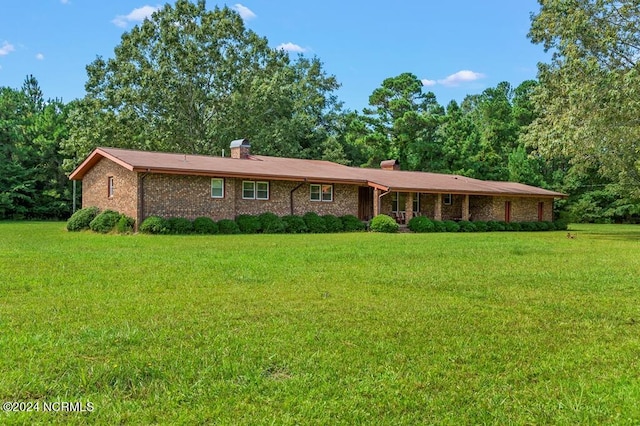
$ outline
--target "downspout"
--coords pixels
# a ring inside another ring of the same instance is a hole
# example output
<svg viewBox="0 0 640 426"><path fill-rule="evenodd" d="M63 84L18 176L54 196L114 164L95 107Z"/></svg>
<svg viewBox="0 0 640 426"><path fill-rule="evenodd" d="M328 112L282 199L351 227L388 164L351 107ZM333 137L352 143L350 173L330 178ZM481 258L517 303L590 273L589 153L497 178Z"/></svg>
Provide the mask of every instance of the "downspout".
<svg viewBox="0 0 640 426"><path fill-rule="evenodd" d="M147 168L147 172L141 174L139 181L139 200L138 217L135 226L135 230L137 231L144 218L144 182L145 178L150 174Z"/></svg>
<svg viewBox="0 0 640 426"><path fill-rule="evenodd" d="M294 210L293 193L302 186L306 183L306 178L305 181L302 182L290 191L290 214L293 215L294 215Z"/></svg>

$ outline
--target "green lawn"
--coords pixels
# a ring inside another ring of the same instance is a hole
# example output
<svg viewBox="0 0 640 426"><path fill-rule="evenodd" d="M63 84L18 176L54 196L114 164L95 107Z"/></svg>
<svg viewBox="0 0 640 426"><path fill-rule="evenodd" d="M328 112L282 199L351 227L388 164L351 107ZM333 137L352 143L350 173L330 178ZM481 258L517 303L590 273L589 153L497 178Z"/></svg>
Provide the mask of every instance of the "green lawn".
<svg viewBox="0 0 640 426"><path fill-rule="evenodd" d="M640 416L640 226L572 225L573 240L563 232L443 234L379 234L188 236L104 235L66 232L64 223L0 223L0 401L40 402L40 412L0 412L0 423L321 424L639 424ZM43 402L91 402L93 412L42 412Z"/></svg>

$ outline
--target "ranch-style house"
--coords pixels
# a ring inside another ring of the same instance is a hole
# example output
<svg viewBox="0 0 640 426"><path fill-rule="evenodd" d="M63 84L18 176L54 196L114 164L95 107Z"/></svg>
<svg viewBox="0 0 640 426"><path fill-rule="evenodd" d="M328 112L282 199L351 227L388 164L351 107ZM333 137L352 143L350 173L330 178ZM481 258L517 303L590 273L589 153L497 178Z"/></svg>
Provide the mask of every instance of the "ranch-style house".
<svg viewBox="0 0 640 426"><path fill-rule="evenodd" d="M115 210L134 218L139 225L148 216L196 218L202 215L216 220L234 219L237 215L270 212L280 215L302 215L307 212L340 216L350 214L366 221L381 213L393 216L399 223L405 223L418 214L437 220L553 221L553 201L564 194L518 183L486 181L454 175L399 170L399 163L394 160L382 161L380 169L356 168L325 161L274 157L250 154L250 141L242 139L231 142L231 157L222 157L104 148L96 148L71 175L69 179L82 181L82 205Z"/></svg>

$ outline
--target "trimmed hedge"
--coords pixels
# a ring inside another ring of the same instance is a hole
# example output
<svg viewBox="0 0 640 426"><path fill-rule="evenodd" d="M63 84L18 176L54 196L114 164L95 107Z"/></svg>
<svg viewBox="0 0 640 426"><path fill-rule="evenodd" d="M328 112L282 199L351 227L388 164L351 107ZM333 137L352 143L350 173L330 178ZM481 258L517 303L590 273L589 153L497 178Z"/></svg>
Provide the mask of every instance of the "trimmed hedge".
<svg viewBox="0 0 640 426"><path fill-rule="evenodd" d="M199 234L218 234L218 224L212 219L208 217L197 217L193 222L193 227L194 233Z"/></svg>
<svg viewBox="0 0 640 426"><path fill-rule="evenodd" d="M327 230L325 222L317 213L313 212L308 212L303 215L303 219L307 227L309 233L323 233L327 232Z"/></svg>
<svg viewBox="0 0 640 426"><path fill-rule="evenodd" d="M293 215L282 216L282 220L285 226L285 232L292 234L304 233L308 232L308 228L303 218L299 216Z"/></svg>
<svg viewBox="0 0 640 426"><path fill-rule="evenodd" d="M434 232L434 224L428 217L422 216L415 216L410 220L408 224L408 228L413 232L419 233L430 232Z"/></svg>
<svg viewBox="0 0 640 426"><path fill-rule="evenodd" d="M239 229L240 233L245 234L254 234L261 230L261 225L259 220L257 216L250 215L246 214L236 216L235 221Z"/></svg>
<svg viewBox="0 0 640 426"><path fill-rule="evenodd" d="M226 219L222 219L217 223L220 235L221 234L238 234L241 232L236 222L232 220Z"/></svg>
<svg viewBox="0 0 640 426"><path fill-rule="evenodd" d="M116 224L116 232L123 234L133 233L135 223L134 219L123 214L121 214Z"/></svg>
<svg viewBox="0 0 640 426"><path fill-rule="evenodd" d="M336 233L344 231L344 227L341 219L333 215L325 215L321 217L325 221L326 232L331 233Z"/></svg>
<svg viewBox="0 0 640 426"><path fill-rule="evenodd" d="M399 225L394 219L387 215L381 214L372 219L370 226L370 230L373 232L396 233L399 229Z"/></svg>
<svg viewBox="0 0 640 426"><path fill-rule="evenodd" d="M167 220L161 217L157 216L148 216L142 223L139 228L139 231L143 233L154 234L169 234L169 225Z"/></svg>
<svg viewBox="0 0 640 426"><path fill-rule="evenodd" d="M446 233L447 232L458 232L460 229L460 225L456 222L452 220L446 220L442 222L445 228Z"/></svg>
<svg viewBox="0 0 640 426"><path fill-rule="evenodd" d="M167 220L169 231L169 233L174 234L182 235L191 234L193 231L193 223L189 220L185 218L177 217L172 217Z"/></svg>
<svg viewBox="0 0 640 426"><path fill-rule="evenodd" d="M345 215L340 218L343 224L343 228L345 232L350 232L365 231L366 227L365 223L355 216L353 215Z"/></svg>
<svg viewBox="0 0 640 426"><path fill-rule="evenodd" d="M120 218L120 213L108 209L103 211L94 218L89 224L89 228L95 232L102 233L108 233L112 231L115 227Z"/></svg>
<svg viewBox="0 0 640 426"><path fill-rule="evenodd" d="M88 207L78 210L68 219L66 227L68 231L76 232L79 231L89 229L91 221L97 216L99 211L98 207L92 207Z"/></svg>
<svg viewBox="0 0 640 426"><path fill-rule="evenodd" d="M476 228L475 223L468 221L461 221L457 223L459 227L459 232L476 232Z"/></svg>
<svg viewBox="0 0 640 426"><path fill-rule="evenodd" d="M261 229L263 233L270 233L272 234L285 232L285 225L283 221L280 217L273 213L268 212L261 214L257 216L260 225L260 229Z"/></svg>

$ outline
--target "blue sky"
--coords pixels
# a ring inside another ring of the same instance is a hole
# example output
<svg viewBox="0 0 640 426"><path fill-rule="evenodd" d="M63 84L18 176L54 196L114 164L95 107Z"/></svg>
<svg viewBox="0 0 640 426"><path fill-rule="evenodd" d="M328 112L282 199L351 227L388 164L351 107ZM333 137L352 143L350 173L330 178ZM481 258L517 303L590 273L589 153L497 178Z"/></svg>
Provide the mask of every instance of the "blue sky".
<svg viewBox="0 0 640 426"><path fill-rule="evenodd" d="M387 78L406 72L412 72L425 83L424 90L434 92L440 104L445 105L452 99L460 101L468 94L476 94L505 80L516 86L525 80L536 78L538 62L547 62L550 56L538 45L533 45L526 36L530 25L530 13L539 11L537 0L409 0L399 1L333 0L311 1L289 0L245 0L227 3L207 0L207 8L226 5L240 11L247 27L269 40L271 46L320 58L327 72L336 76L342 86L336 94L348 109L361 110L368 105L368 96ZM26 76L31 73L37 78L46 98L61 98L65 102L84 96L85 67L98 56L111 57L123 34L164 3L147 0L8 0L0 3L0 86L20 88Z"/></svg>

